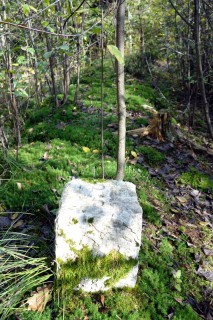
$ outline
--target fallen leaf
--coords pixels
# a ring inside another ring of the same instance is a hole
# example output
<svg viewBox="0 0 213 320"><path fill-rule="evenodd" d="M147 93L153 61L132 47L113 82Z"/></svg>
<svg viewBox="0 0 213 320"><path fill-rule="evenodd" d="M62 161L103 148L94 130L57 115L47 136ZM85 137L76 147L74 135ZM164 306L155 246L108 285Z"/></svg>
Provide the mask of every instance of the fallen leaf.
<svg viewBox="0 0 213 320"><path fill-rule="evenodd" d="M180 279L181 277L181 270L179 270L173 274L173 277L176 279Z"/></svg>
<svg viewBox="0 0 213 320"><path fill-rule="evenodd" d="M47 150L42 157L42 160L47 160L49 158Z"/></svg>
<svg viewBox="0 0 213 320"><path fill-rule="evenodd" d="M174 298L174 300L181 304L182 304L183 300L183 298Z"/></svg>
<svg viewBox="0 0 213 320"><path fill-rule="evenodd" d="M137 158L137 153L135 151L131 151L131 155L135 158Z"/></svg>
<svg viewBox="0 0 213 320"><path fill-rule="evenodd" d="M191 196L196 197L200 195L200 192L197 190L193 189L190 194Z"/></svg>
<svg viewBox="0 0 213 320"><path fill-rule="evenodd" d="M179 213L179 210L177 210L173 208L171 208L170 211L174 213Z"/></svg>
<svg viewBox="0 0 213 320"><path fill-rule="evenodd" d="M45 286L37 288L37 291L33 293L33 294L27 301L28 306L28 310L34 311L43 312L48 301L50 301L51 297L51 291L52 285L47 285L49 286Z"/></svg>
<svg viewBox="0 0 213 320"><path fill-rule="evenodd" d="M19 213L13 213L11 217L12 220L14 220L18 217Z"/></svg>
<svg viewBox="0 0 213 320"><path fill-rule="evenodd" d="M127 161L129 163L135 165L137 164L137 159L135 158L130 160L129 158Z"/></svg>
<svg viewBox="0 0 213 320"><path fill-rule="evenodd" d="M105 302L105 299L104 294L103 296L102 293L100 298L102 306L104 306Z"/></svg>
<svg viewBox="0 0 213 320"><path fill-rule="evenodd" d="M204 248L203 251L206 256L213 256L213 249L208 249Z"/></svg>
<svg viewBox="0 0 213 320"><path fill-rule="evenodd" d="M200 276L204 277L205 279L211 282L213 281L213 272L209 270L205 270L202 268L200 266L196 273Z"/></svg>
<svg viewBox="0 0 213 320"><path fill-rule="evenodd" d="M208 226L209 224L209 222L200 221L199 224L202 226Z"/></svg>
<svg viewBox="0 0 213 320"><path fill-rule="evenodd" d="M23 226L24 222L23 220L20 220L16 222L13 226L13 228L17 228Z"/></svg>
<svg viewBox="0 0 213 320"><path fill-rule="evenodd" d="M89 148L84 146L83 148L82 146L82 150L86 153L89 153L90 151L90 149Z"/></svg>
<svg viewBox="0 0 213 320"><path fill-rule="evenodd" d="M23 186L22 183L18 182L16 183L17 185L18 190L23 190Z"/></svg>
<svg viewBox="0 0 213 320"><path fill-rule="evenodd" d="M180 196L176 196L176 199L182 204L188 203L187 202L188 200L184 197Z"/></svg>

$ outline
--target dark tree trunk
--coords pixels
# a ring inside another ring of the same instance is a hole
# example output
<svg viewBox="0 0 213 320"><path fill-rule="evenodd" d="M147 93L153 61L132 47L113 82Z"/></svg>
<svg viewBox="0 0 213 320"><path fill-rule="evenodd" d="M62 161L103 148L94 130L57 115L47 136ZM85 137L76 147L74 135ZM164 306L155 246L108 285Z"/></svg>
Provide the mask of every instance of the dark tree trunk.
<svg viewBox="0 0 213 320"><path fill-rule="evenodd" d="M203 104L208 130L212 139L213 139L213 128L212 128L210 116L209 111L209 106L208 101L206 95L206 91L205 87L203 70L201 52L201 44L200 35L201 31L200 22L200 0L194 0L194 25L195 45L196 49L197 69L197 78L199 85L200 83L200 87L202 98Z"/></svg>
<svg viewBox="0 0 213 320"><path fill-rule="evenodd" d="M55 81L54 64L54 59L51 55L49 58L50 74L51 74L52 88L52 92L51 92L54 98L55 103L56 107L59 107L59 102L57 96L56 85ZM52 49L52 48L49 37L48 38L48 34L46 34L46 40L47 50L49 53Z"/></svg>

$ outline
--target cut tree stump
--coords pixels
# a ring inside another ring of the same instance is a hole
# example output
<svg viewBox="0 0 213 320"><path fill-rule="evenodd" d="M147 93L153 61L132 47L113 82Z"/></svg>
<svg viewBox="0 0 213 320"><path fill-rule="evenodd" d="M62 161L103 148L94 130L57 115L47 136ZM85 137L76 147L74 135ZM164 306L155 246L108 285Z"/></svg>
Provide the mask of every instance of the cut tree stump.
<svg viewBox="0 0 213 320"><path fill-rule="evenodd" d="M140 128L133 130L126 131L128 135L137 134L142 137L147 136L151 136L156 139L160 141L164 141L165 139L174 140L175 136L175 131L171 123L171 115L169 111L164 109L163 109L158 112L158 113L154 114L154 117L149 120L149 124L148 126L144 128Z"/></svg>

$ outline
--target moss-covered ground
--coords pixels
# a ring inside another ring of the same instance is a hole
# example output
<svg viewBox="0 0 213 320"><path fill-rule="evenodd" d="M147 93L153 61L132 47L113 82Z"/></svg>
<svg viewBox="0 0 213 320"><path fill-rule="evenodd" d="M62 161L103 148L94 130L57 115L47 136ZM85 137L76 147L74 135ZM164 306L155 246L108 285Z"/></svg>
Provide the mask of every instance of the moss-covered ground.
<svg viewBox="0 0 213 320"><path fill-rule="evenodd" d="M156 173L168 157L173 158L172 152L158 150L152 145L147 145L128 136L126 150L127 162L125 180L135 183L137 187L138 197L144 212L143 240L139 258L139 272L137 285L134 289L112 290L103 293L91 294L73 292L68 304L61 293L53 298L42 314L26 310L18 315L22 320L83 319L161 320L165 319L182 320L199 320L210 305L208 290L210 282L196 273L201 263L205 258L202 251L203 247L210 249L211 243L211 231L209 223L195 215L195 211L191 211L184 207L186 204L184 191L176 196L170 192L166 178ZM36 235L38 239L45 239L47 247L43 246L37 251L48 256L53 253L53 223L64 185L73 177L95 181L102 178L101 160L100 71L97 65L83 71L81 80L79 101L82 103L80 107L73 105L75 86L74 78L70 88L69 102L62 108L52 110L53 105L50 99L45 100L39 109L28 108L25 125L22 134L22 144L17 160L13 148L0 156L0 214L11 219L15 231ZM114 179L116 170L116 152L117 148L115 75L111 67L105 66L104 95L104 131L105 179ZM147 124L147 118L150 114L150 107L153 107L154 95L153 89L127 75L126 82L126 100L128 113L127 124L128 129L136 128ZM190 186L200 192L207 192L212 200L212 177L198 168L192 169L183 165L175 182L177 186ZM135 155L144 159L142 163L135 161ZM182 165L182 159L174 158L178 166ZM197 234L188 233L190 228ZM180 201L178 205L174 205L174 200ZM197 236L198 232L200 237L198 242ZM39 246L39 241L35 242Z"/></svg>

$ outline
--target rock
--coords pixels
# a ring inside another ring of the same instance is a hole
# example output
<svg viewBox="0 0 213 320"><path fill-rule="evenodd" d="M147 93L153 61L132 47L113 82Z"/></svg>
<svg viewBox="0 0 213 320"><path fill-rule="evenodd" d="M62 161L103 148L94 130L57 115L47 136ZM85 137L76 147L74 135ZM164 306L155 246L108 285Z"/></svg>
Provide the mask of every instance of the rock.
<svg viewBox="0 0 213 320"><path fill-rule="evenodd" d="M120 254L124 257L124 261L134 261L134 265L129 268L127 274L124 274L112 287L134 287L136 282L138 269L137 261L141 243L142 221L142 210L138 202L136 192L136 188L134 184L128 182L118 181L110 181L94 184L75 179L68 183L65 188L62 197L61 203L56 220L56 260L58 268L58 274L59 278L64 264L70 261L78 261L80 253L85 248L91 250L94 257L106 257L113 252ZM109 289L111 287L104 282L110 279L112 274L109 269L109 274L101 274L101 277L91 279L89 274L84 277L76 287L88 292L92 292Z"/></svg>

